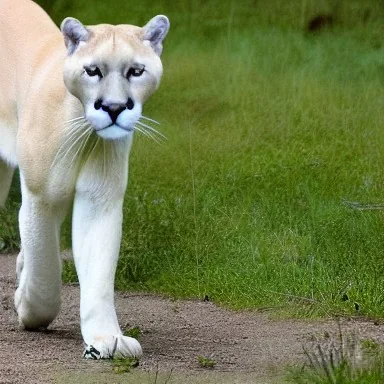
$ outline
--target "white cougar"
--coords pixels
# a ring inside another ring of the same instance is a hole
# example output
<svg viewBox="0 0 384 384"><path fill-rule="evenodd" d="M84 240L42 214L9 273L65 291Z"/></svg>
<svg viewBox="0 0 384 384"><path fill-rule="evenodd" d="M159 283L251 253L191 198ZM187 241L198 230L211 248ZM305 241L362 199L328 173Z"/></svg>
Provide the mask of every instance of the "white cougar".
<svg viewBox="0 0 384 384"><path fill-rule="evenodd" d="M115 356L141 356L141 346L135 339L123 336L119 326L114 305L114 279L122 232L122 206L128 178L128 158L135 129L152 137L157 134L155 129L141 120L143 104L158 87L162 73L161 54L163 41L169 29L168 17L160 15L153 18L143 28L129 25L109 25L85 26L75 18L66 18L61 25L61 33L44 11L30 0L0 0L0 206L5 204L15 167L20 167L22 204L19 216L21 248L17 261L17 273L19 284L15 294L15 304L20 324L28 330L48 326L57 315L60 309L61 265L59 254L60 226L73 202L72 240L74 257L80 284L81 297L80 304L81 330L86 347L84 356L88 358L109 358Z"/></svg>

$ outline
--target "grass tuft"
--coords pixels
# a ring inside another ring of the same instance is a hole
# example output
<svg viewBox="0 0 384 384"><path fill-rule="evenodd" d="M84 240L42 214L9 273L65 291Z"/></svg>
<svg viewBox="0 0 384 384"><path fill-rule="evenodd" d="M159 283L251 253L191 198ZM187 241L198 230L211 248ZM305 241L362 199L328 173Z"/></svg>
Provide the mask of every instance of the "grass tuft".
<svg viewBox="0 0 384 384"><path fill-rule="evenodd" d="M317 343L308 348L304 348L304 352L307 359L306 364L302 367L298 367L290 368L287 377L288 382L298 384L375 384L384 382L384 351L383 346L372 340L360 340L357 335L345 335L341 331L336 339L329 339L327 345Z"/></svg>
<svg viewBox="0 0 384 384"><path fill-rule="evenodd" d="M215 367L216 363L217 362L212 359L204 356L198 356L198 362L200 367L205 368L209 368L211 369Z"/></svg>
<svg viewBox="0 0 384 384"><path fill-rule="evenodd" d="M128 329L123 332L123 335L126 336L134 338L137 340L140 340L140 338L143 332L142 331L140 327L136 326Z"/></svg>
<svg viewBox="0 0 384 384"><path fill-rule="evenodd" d="M139 364L139 359L135 358L114 358L112 361L112 367L113 371L117 374L122 374L126 373L131 372L132 369L137 367Z"/></svg>

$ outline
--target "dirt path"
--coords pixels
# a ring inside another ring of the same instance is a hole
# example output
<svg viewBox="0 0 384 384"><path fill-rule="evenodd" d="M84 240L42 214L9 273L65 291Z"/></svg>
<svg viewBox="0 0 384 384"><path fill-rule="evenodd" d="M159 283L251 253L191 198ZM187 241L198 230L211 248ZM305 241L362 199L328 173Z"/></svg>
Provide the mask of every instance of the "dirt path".
<svg viewBox="0 0 384 384"><path fill-rule="evenodd" d="M47 332L27 332L19 330L13 304L15 255L0 255L0 383L24 384L35 383L165 383L168 376L172 373L168 383L254 383L279 383L286 364L303 361L302 345L310 340L313 335L321 335L325 332L336 332L335 321L270 320L267 313L251 312L233 312L222 309L209 302L189 301L175 301L151 295L117 293L116 304L122 328L138 326L144 331L141 338L144 354L139 366L134 372L121 375L114 373L110 362L85 361L81 358L82 342L79 326L79 288L75 286L64 286L62 294L63 304L61 313ZM384 334L384 326L366 322L344 320L343 329L359 331L362 336L376 339ZM216 367L212 370L200 368L197 359L200 354L216 361Z"/></svg>

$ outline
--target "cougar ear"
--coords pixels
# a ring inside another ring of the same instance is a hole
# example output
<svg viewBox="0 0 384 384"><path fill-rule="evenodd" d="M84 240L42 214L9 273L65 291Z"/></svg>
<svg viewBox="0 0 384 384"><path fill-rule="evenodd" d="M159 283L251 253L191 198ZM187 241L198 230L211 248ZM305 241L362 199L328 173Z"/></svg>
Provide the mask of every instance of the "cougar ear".
<svg viewBox="0 0 384 384"><path fill-rule="evenodd" d="M81 41L86 41L90 38L91 33L80 21L74 18L69 17L64 19L62 23L60 28L62 32L64 37L64 41L69 54L70 56L74 52Z"/></svg>
<svg viewBox="0 0 384 384"><path fill-rule="evenodd" d="M143 28L143 40L148 41L153 49L156 53L156 54L160 56L162 52L162 43L166 36L168 32L170 25L169 21L167 17L163 15L158 15L151 19Z"/></svg>

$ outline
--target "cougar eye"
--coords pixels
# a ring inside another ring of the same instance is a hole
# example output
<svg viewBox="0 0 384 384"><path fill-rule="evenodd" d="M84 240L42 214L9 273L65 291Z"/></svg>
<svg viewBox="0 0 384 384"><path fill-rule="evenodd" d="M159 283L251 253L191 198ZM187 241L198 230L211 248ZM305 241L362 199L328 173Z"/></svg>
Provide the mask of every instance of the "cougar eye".
<svg viewBox="0 0 384 384"><path fill-rule="evenodd" d="M99 68L97 67L93 68L89 67L84 67L85 72L86 70L87 75L91 77L96 76L102 78L103 76Z"/></svg>
<svg viewBox="0 0 384 384"><path fill-rule="evenodd" d="M139 77L144 73L144 67L140 68L136 67L132 67L128 70L126 78L127 76L128 80L130 76Z"/></svg>

